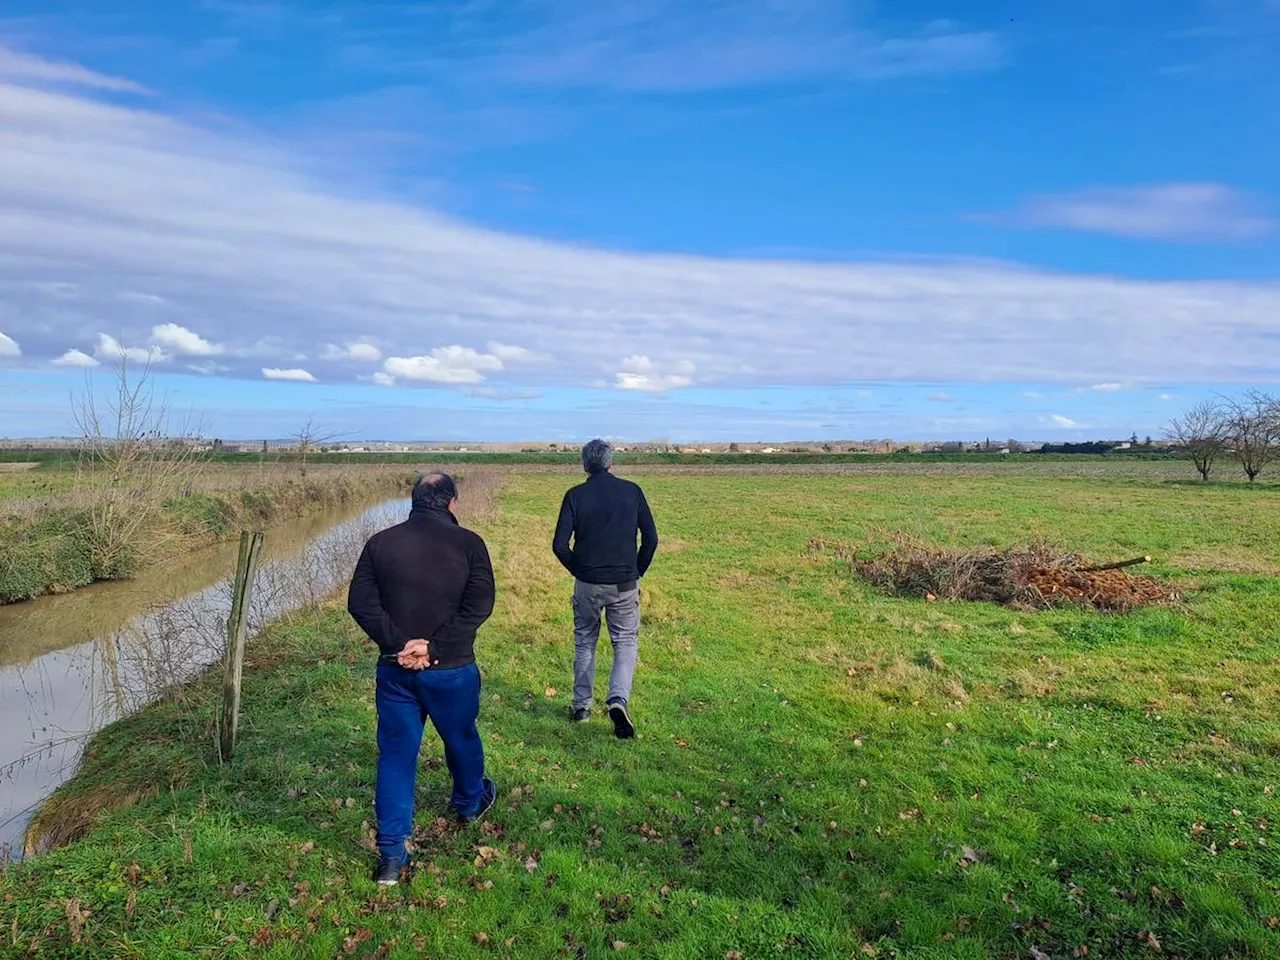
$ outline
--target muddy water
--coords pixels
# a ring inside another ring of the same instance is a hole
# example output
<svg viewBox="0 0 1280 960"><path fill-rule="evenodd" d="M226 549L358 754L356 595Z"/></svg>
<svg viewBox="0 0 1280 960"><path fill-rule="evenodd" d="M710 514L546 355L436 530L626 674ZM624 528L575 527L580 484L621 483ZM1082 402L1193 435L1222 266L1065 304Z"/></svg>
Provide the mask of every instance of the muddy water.
<svg viewBox="0 0 1280 960"><path fill-rule="evenodd" d="M74 772L89 734L155 700L167 690L221 659L237 545L229 543L198 551L130 581L97 584L64 596L45 597L0 608L0 857L5 845L17 856L28 820L38 803ZM406 516L408 500L394 499L361 508L315 515L268 529L250 613L250 633L259 632L270 620L324 597L348 578L361 546L370 534Z"/></svg>

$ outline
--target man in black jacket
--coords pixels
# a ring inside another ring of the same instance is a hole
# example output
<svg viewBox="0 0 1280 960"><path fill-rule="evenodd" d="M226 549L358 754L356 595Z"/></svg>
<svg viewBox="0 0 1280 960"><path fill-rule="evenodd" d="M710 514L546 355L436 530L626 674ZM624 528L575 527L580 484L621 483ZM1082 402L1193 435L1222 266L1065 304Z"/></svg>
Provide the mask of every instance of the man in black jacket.
<svg viewBox="0 0 1280 960"><path fill-rule="evenodd" d="M483 749L476 723L479 711L480 677L473 651L477 630L493 612L495 590L493 572L486 546L478 535L459 526L454 514L457 495L455 482L445 473L422 477L413 489L410 519L374 535L364 547L349 588L348 611L380 649L376 689L378 762L375 804L381 860L377 876L378 884L395 885L410 861L404 842L412 835L414 790L424 725L428 716L441 738L453 783L452 804L460 820L470 823L488 811L496 798L496 787L485 775Z"/></svg>
<svg viewBox="0 0 1280 960"><path fill-rule="evenodd" d="M617 737L626 739L636 734L627 708L637 659L640 618L638 581L650 567L658 545L657 529L641 487L611 474L612 448L605 440L591 440L582 450L583 465L589 479L565 494L553 541L553 552L575 579L573 599L575 638L573 720L584 723L590 719L595 675L595 660L603 611L615 653L606 704Z"/></svg>

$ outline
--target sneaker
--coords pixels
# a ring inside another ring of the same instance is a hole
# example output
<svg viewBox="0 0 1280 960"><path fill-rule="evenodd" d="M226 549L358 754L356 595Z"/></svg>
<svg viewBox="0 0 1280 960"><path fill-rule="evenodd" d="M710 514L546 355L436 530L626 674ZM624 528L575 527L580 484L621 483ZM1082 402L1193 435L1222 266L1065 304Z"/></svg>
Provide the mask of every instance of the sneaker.
<svg viewBox="0 0 1280 960"><path fill-rule="evenodd" d="M481 819L493 806L497 797L496 786L492 780L486 777L483 782L483 791L481 803L476 812L468 815L460 815L459 820L464 824L472 824Z"/></svg>
<svg viewBox="0 0 1280 960"><path fill-rule="evenodd" d="M378 886L395 886L400 882L402 875L410 866L412 862L411 856L407 852L398 857L388 856L382 856L375 878Z"/></svg>
<svg viewBox="0 0 1280 960"><path fill-rule="evenodd" d="M587 723L591 717L591 712L590 708L577 708L572 713L572 721L576 723Z"/></svg>
<svg viewBox="0 0 1280 960"><path fill-rule="evenodd" d="M608 712L614 726L615 736L621 739L629 739L635 736L636 731L623 701L616 701L608 704Z"/></svg>

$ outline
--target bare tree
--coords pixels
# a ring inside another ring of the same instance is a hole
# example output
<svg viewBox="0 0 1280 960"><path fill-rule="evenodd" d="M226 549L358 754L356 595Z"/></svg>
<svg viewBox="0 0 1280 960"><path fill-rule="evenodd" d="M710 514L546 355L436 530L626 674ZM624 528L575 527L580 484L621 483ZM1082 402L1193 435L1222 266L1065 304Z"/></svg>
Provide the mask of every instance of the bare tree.
<svg viewBox="0 0 1280 960"><path fill-rule="evenodd" d="M1276 454L1280 436L1280 402L1274 397L1257 390L1251 390L1241 398L1227 398L1222 403L1227 430L1228 447L1252 483Z"/></svg>
<svg viewBox="0 0 1280 960"><path fill-rule="evenodd" d="M1194 407L1182 416L1170 421L1166 428L1166 436L1187 454L1204 481L1208 481L1215 460L1227 451L1228 428L1223 409L1219 403L1208 401Z"/></svg>
<svg viewBox="0 0 1280 960"><path fill-rule="evenodd" d="M307 475L307 465L308 457L314 453L320 452L321 447L343 436L341 433L321 434L314 423L314 417L309 417L298 430L288 436L293 443L297 454L300 467L300 475L304 480Z"/></svg>
<svg viewBox="0 0 1280 960"><path fill-rule="evenodd" d="M175 428L165 400L155 396L149 361L135 373L123 351L114 370L112 386L100 396L89 373L83 395L73 398L73 418L82 438L83 461L78 470L80 481L87 482L87 514L95 579L128 576L134 568L162 554L166 546L155 539L158 516L166 501L182 493L204 458L197 450L200 428L189 417Z"/></svg>

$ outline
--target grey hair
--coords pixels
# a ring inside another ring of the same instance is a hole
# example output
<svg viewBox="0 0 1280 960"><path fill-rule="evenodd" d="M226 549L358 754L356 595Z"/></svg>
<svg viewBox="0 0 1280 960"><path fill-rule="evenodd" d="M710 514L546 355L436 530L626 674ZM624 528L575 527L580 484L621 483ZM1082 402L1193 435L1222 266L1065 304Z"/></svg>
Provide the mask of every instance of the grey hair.
<svg viewBox="0 0 1280 960"><path fill-rule="evenodd" d="M582 459L584 470L589 474L595 474L608 471L613 463L613 449L610 443L602 439L593 439L582 448Z"/></svg>

